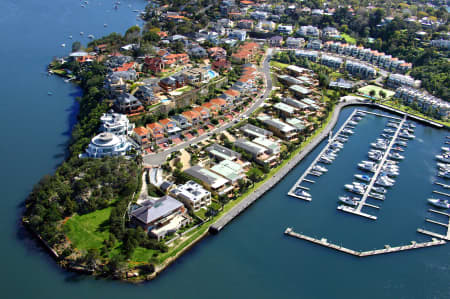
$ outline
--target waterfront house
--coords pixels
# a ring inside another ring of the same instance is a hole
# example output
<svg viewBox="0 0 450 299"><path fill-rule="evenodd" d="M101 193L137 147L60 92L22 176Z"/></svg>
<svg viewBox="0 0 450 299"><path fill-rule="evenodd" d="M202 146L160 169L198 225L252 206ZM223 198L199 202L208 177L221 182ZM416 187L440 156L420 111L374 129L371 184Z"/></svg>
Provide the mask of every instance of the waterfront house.
<svg viewBox="0 0 450 299"><path fill-rule="evenodd" d="M217 193L220 195L226 194L232 190L234 186L230 186L230 181L227 179L209 170L198 165L195 165L184 171L189 175L202 182L203 186L209 190Z"/></svg>
<svg viewBox="0 0 450 299"><path fill-rule="evenodd" d="M287 141L293 141L297 139L298 135L297 132L298 133L296 128L288 124L281 121L282 120L272 118L268 116L267 116L262 115L257 117L257 119L264 123L268 128L270 130L278 137Z"/></svg>
<svg viewBox="0 0 450 299"><path fill-rule="evenodd" d="M152 199L149 199L143 203L141 207L139 207L131 212L131 221L135 226L140 226L151 236L160 240L170 233L176 232L177 230L191 222L191 218L188 216L187 211L183 204L179 201L168 195L156 200Z"/></svg>
<svg viewBox="0 0 450 299"><path fill-rule="evenodd" d="M115 101L114 104L115 107L119 112L129 114L143 112L144 108L139 100L134 96L128 93L126 93L118 96Z"/></svg>
<svg viewBox="0 0 450 299"><path fill-rule="evenodd" d="M122 135L118 136L107 132L103 132L93 137L91 141L86 150L86 154L79 156L83 157L85 156L93 158L102 158L108 156L124 156L127 151L131 149L131 145L127 140L126 136Z"/></svg>
<svg viewBox="0 0 450 299"><path fill-rule="evenodd" d="M148 105L152 105L159 101L159 98L155 96L154 92L152 87L148 85L141 85L143 86L139 86L137 91L136 91L135 95L143 104Z"/></svg>
<svg viewBox="0 0 450 299"><path fill-rule="evenodd" d="M104 113L100 118L101 123L100 130L101 132L105 132L112 133L116 135L129 135L133 132L134 124L130 123L126 115L113 112L111 109L108 113Z"/></svg>
<svg viewBox="0 0 450 299"><path fill-rule="evenodd" d="M211 171L227 179L231 182L231 184L237 185L238 181L245 178L246 177L245 173L244 168L241 164L228 160L222 160L217 164L210 168Z"/></svg>
<svg viewBox="0 0 450 299"><path fill-rule="evenodd" d="M189 181L182 185L179 185L175 188L170 191L171 196L172 195L182 202L189 208L195 212L196 212L203 208L206 209L211 203L211 192L207 190L197 183L193 181Z"/></svg>
<svg viewBox="0 0 450 299"><path fill-rule="evenodd" d="M166 91L172 91L174 90L182 87L185 86L185 80L183 76L182 75L178 75L176 76L171 76L164 78L159 81L159 85Z"/></svg>
<svg viewBox="0 0 450 299"><path fill-rule="evenodd" d="M273 166L277 161L277 155L273 155L269 154L269 149L263 146L257 144L253 142L246 139L240 138L235 141L234 144L237 147L251 155L254 161L259 164L263 165L266 164L270 166Z"/></svg>
<svg viewBox="0 0 450 299"><path fill-rule="evenodd" d="M288 105L284 103L276 103L273 107L283 118L290 117L292 117L297 114L297 110L295 107Z"/></svg>
<svg viewBox="0 0 450 299"><path fill-rule="evenodd" d="M273 133L272 132L259 127L255 126L251 124L246 124L240 128L240 130L243 134L247 136L256 138L259 137L269 137L273 135Z"/></svg>

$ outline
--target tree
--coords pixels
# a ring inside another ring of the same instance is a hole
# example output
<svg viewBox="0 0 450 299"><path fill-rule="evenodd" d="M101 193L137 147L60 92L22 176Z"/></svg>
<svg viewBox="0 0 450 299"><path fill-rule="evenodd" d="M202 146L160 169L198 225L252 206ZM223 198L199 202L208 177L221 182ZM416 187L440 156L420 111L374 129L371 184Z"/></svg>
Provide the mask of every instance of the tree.
<svg viewBox="0 0 450 299"><path fill-rule="evenodd" d="M376 93L376 91L372 89L372 90L369 91L369 95L372 97L375 97Z"/></svg>
<svg viewBox="0 0 450 299"><path fill-rule="evenodd" d="M126 42L135 42L138 40L140 33L140 27L136 25L131 27L126 31L124 38L125 37Z"/></svg>
<svg viewBox="0 0 450 299"><path fill-rule="evenodd" d="M385 99L386 95L387 95L385 91L384 90L380 90L378 93L381 98L384 99Z"/></svg>
<svg viewBox="0 0 450 299"><path fill-rule="evenodd" d="M72 52L77 52L81 50L82 48L82 46L80 42L78 41L76 41L72 43Z"/></svg>

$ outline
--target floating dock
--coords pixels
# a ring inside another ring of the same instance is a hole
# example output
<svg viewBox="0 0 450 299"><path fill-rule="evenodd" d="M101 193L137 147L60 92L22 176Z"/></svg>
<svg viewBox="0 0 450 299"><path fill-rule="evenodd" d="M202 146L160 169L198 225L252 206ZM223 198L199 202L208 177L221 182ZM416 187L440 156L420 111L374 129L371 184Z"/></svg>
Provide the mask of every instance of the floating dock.
<svg viewBox="0 0 450 299"><path fill-rule="evenodd" d="M389 115L378 113L373 112L369 111L364 111L364 113L375 115L380 117L391 118L389 119L394 119L400 122L402 119L402 118Z"/></svg>
<svg viewBox="0 0 450 299"><path fill-rule="evenodd" d="M450 189L450 185L447 185L436 181L433 183L447 189Z"/></svg>
<svg viewBox="0 0 450 299"><path fill-rule="evenodd" d="M363 212L361 211L363 207L367 206L368 207L373 207L373 205L366 204L366 201L377 178L381 171L394 144L403 125L406 120L406 115L400 122L398 128L397 128L393 137L389 143L388 147L385 152L374 174L361 199L358 204L355 208L348 208L346 209L338 207L338 210L353 214L367 218L376 221L377 217ZM386 116L381 114L371 113L380 116ZM389 117L392 118L394 117ZM397 119L399 118L394 118Z"/></svg>
<svg viewBox="0 0 450 299"><path fill-rule="evenodd" d="M432 209L428 209L429 212L434 213L448 217L448 224L433 220L426 218L425 220L426 222L442 226L448 229L446 235L444 235L430 231L420 228L417 229L417 232L433 237L439 238L445 240L450 241L450 214L440 211Z"/></svg>
<svg viewBox="0 0 450 299"><path fill-rule="evenodd" d="M450 194L434 190L433 193L434 193L445 196L450 197Z"/></svg>
<svg viewBox="0 0 450 299"><path fill-rule="evenodd" d="M325 247L339 251L348 254L359 257L364 257L385 254L399 252L403 251L442 245L446 244L445 240L433 238L432 241L420 243L418 243L415 241L411 241L411 244L407 245L392 247L389 245L385 245L385 248L381 249L366 251L359 251L351 249L331 243L325 238L318 239L294 232L292 228L287 228L284 233L289 236L303 240Z"/></svg>
<svg viewBox="0 0 450 299"><path fill-rule="evenodd" d="M308 201L310 201L313 199L310 197L306 197L300 196L295 194L295 190L300 188L301 189L309 190L309 188L307 189L301 185L303 182L307 182L313 184L315 183L315 181L305 178L309 175L313 175L311 173L312 168L317 164L320 158L329 147L329 145L335 141L335 139L341 132L358 111L360 111L359 109L355 109L352 113L347 119L341 127L335 134L334 137L330 138L328 143L317 156L314 160L292 187L287 194L290 196L300 199Z"/></svg>

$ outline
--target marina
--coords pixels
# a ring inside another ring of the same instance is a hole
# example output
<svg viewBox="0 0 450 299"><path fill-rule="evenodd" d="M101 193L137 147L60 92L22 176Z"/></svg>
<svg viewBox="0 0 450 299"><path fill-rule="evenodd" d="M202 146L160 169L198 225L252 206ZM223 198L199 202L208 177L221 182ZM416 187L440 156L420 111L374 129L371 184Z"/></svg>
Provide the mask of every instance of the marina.
<svg viewBox="0 0 450 299"><path fill-rule="evenodd" d="M383 155L379 163L376 167L374 174L371 179L368 186L364 188L364 192L361 199L356 207L348 207L344 208L339 205L337 209L341 211L353 214L367 218L372 220L376 220L378 218L375 216L361 211L363 207L374 207L373 205L365 203L380 174L383 171L385 163L388 158L392 148L395 143L398 136L406 120L406 116L399 122L398 126ZM373 197L373 194L370 196Z"/></svg>
<svg viewBox="0 0 450 299"><path fill-rule="evenodd" d="M311 164L305 171L303 174L289 191L287 194L293 197L307 201L311 201L312 199L311 197L307 197L296 194L296 190L301 189L306 189L302 184L303 182L307 182L313 184L316 182L305 177L309 175L318 176L317 173L311 173L313 168L316 166L323 156L329 149L336 140L336 139L342 137L340 136L341 132L345 130L345 129L348 124L357 113L361 113L359 109L355 109L351 115L347 119L341 127L332 138L330 133L328 143L317 156Z"/></svg>
<svg viewBox="0 0 450 299"><path fill-rule="evenodd" d="M365 257L385 254L398 252L416 249L425 248L446 244L446 241L444 240L433 238L432 241L418 243L415 241L411 241L411 244L407 245L393 247L389 245L385 245L383 249L378 249L366 251L359 251L347 248L330 242L325 238L317 239L303 234L297 233L291 228L286 228L284 233L289 236L310 242L315 244L358 257Z"/></svg>

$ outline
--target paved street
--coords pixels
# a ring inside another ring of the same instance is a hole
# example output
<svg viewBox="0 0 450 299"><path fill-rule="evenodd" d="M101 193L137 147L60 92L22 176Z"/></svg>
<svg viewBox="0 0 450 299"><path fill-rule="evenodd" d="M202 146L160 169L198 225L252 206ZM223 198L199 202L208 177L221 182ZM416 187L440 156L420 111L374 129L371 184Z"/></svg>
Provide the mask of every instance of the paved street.
<svg viewBox="0 0 450 299"><path fill-rule="evenodd" d="M157 153L144 156L144 164L154 166L158 166L164 163L167 157L173 152L178 151L187 147L193 144L195 144L204 140L214 133L218 134L229 128L235 124L234 121L232 121L209 132L185 142L172 147L162 152ZM269 63L272 53L272 49L268 49L263 65L259 70L264 73L266 84L266 88L264 94L259 98L254 101L247 110L240 115L239 115L234 119L238 119L241 117L247 117L263 104L266 98L270 95L272 88L272 82L270 74L270 68Z"/></svg>

